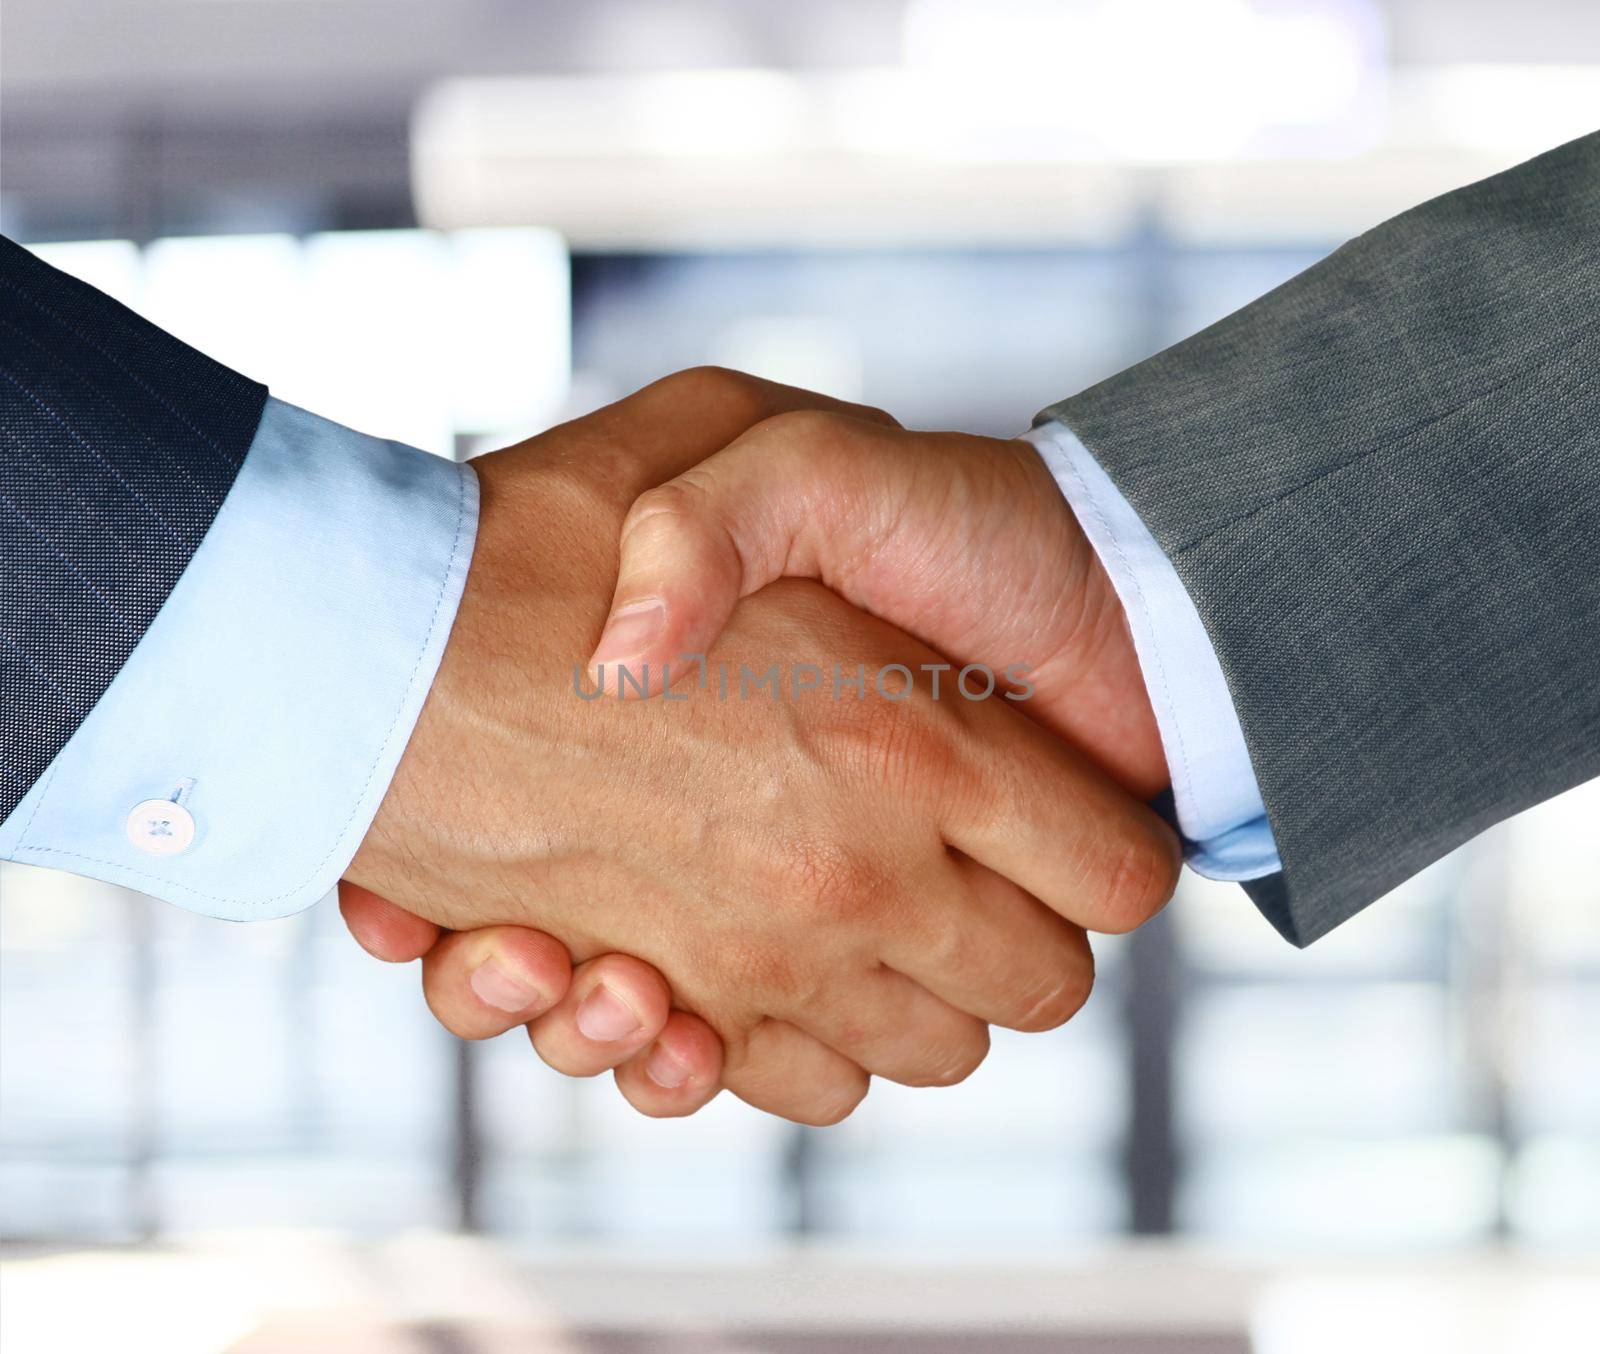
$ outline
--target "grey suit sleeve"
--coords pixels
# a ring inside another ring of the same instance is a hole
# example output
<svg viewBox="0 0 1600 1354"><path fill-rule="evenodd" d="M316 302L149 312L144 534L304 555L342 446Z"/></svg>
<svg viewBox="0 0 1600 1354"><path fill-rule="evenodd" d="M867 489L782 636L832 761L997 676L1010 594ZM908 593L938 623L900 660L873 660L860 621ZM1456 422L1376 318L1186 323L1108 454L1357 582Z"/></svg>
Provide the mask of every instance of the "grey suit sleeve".
<svg viewBox="0 0 1600 1354"><path fill-rule="evenodd" d="M1247 740L1284 869L1246 887L1266 915L1291 942L1308 944L1429 863L1495 822L1600 773L1600 132L1391 219L1251 305L1155 357L1042 413L1071 427L1103 465L1172 559L1214 642Z"/></svg>

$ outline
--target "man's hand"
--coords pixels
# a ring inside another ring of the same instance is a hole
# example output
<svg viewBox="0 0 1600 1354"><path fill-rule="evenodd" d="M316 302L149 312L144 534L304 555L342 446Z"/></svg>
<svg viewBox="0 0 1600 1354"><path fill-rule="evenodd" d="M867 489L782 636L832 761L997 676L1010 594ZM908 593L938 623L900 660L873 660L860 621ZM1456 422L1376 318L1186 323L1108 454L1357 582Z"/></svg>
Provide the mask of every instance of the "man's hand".
<svg viewBox="0 0 1600 1354"><path fill-rule="evenodd" d="M1001 700L931 699L924 684L901 700L814 691L780 699L688 689L686 701L580 700L573 671L593 649L617 573L616 539L628 506L645 490L691 467L757 422L797 405L799 393L719 372L670 379L589 418L478 462L484 506L474 566L441 671L372 831L349 871L349 879L417 915L458 930L505 922L542 925L582 960L616 949L651 962L727 1046L726 1083L749 1102L789 1117L824 1123L848 1113L874 1073L912 1084L945 1083L967 1075L987 1051L986 1022L1042 1030L1069 1018L1087 993L1093 969L1083 928L1122 931L1146 919L1171 893L1177 848L1165 825ZM709 658L762 675L775 664L786 682L800 665L921 669L935 654L809 583L790 582L742 608Z"/></svg>
<svg viewBox="0 0 1600 1354"><path fill-rule="evenodd" d="M673 1008L668 984L652 966L624 954L601 955L574 968L566 945L544 932L517 925L492 926L452 933L347 880L340 887L340 908L353 936L371 955L390 963L422 961L424 996L439 1022L461 1038L480 1041L524 1025L543 1061L572 1075L589 1076L613 1070L634 1106L654 1117L682 1116L703 1107L721 1088L722 1044L699 1018Z"/></svg>
<svg viewBox="0 0 1600 1354"><path fill-rule="evenodd" d="M816 578L849 602L913 634L955 662L1024 667L1034 691L1022 710L1074 743L1141 799L1167 785L1167 771L1153 714L1119 601L1067 502L1031 444L948 433L918 433L837 412L813 410L780 415L755 427L723 451L639 497L622 526L620 574L607 629L590 664L593 678L603 663L612 669L609 690L618 692L616 668L686 671L680 655L703 652L715 643L738 601L782 577Z"/></svg>

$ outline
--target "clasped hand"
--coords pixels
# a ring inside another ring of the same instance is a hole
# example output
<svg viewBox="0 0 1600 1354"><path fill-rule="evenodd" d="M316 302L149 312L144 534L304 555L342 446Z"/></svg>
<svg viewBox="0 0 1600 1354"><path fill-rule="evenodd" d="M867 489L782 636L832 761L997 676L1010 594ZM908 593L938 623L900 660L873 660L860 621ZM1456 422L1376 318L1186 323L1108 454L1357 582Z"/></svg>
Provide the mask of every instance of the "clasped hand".
<svg viewBox="0 0 1600 1354"><path fill-rule="evenodd" d="M874 1075L917 1086L961 1081L984 1059L990 1025L1041 1031L1069 1020L1088 996L1094 971L1087 931L1122 932L1143 923L1170 897L1179 861L1174 834L1141 802L1166 782L1160 746L1117 600L1049 475L1027 443L904 432L883 413L712 368L674 375L604 410L477 461L483 504L473 567L440 671L393 783L342 888L342 908L356 938L379 958L423 961L424 991L437 1018L462 1037L483 1038L525 1022L543 1059L574 1076L614 1069L622 1094L648 1115L688 1114L726 1087L754 1106L804 1123L831 1123L851 1112ZM831 673L921 673L947 661L1027 669L1028 700L1002 682L987 699L917 680L795 690L785 675L804 664ZM659 671L692 651L715 671L780 672L778 688L681 679L667 698L616 699L615 665ZM601 699L585 699L604 665L614 674Z"/></svg>

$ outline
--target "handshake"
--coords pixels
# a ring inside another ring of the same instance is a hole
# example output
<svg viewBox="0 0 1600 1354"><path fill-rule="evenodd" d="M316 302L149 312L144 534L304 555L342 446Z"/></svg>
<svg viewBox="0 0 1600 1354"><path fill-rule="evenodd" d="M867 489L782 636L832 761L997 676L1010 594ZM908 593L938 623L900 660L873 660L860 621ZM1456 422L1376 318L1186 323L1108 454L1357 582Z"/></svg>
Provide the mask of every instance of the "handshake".
<svg viewBox="0 0 1600 1354"><path fill-rule="evenodd" d="M1092 985L1089 932L1136 928L1170 897L1180 844L1146 803L1169 786L1197 871L1236 881L1286 939L1307 945L1484 828L1600 774L1600 412L1594 408L1600 132L1388 221L1231 317L1057 405L1035 441L906 432L885 414L716 369L686 372L463 470L296 410L0 237L0 794L0 859L76 869L233 921L288 914L319 898L342 870L344 915L360 943L386 960L422 959L426 997L447 1028L475 1039L525 1023L546 1062L576 1076L614 1069L625 1097L648 1115L692 1113L724 1086L756 1107L814 1124L843 1118L877 1075L913 1085L958 1082L985 1057L989 1025L1040 1031L1072 1017ZM478 488L476 547L464 529Z"/></svg>
<svg viewBox="0 0 1600 1354"><path fill-rule="evenodd" d="M888 414L719 369L678 373L602 411L476 461L483 506L473 567L438 675L385 800L341 887L341 909L358 942L383 960L423 959L424 993L438 1020L461 1037L482 1039L526 1023L539 1056L562 1073L587 1077L612 1068L624 1097L649 1116L691 1114L725 1086L753 1106L803 1123L832 1124L859 1104L873 1074L912 1086L958 1083L985 1058L990 1024L1034 1032L1059 1026L1081 1007L1093 982L1089 932L1127 932L1169 899L1181 859L1175 834L1143 803L1167 785L1167 764L1119 600L1053 478L1029 442L904 431Z"/></svg>

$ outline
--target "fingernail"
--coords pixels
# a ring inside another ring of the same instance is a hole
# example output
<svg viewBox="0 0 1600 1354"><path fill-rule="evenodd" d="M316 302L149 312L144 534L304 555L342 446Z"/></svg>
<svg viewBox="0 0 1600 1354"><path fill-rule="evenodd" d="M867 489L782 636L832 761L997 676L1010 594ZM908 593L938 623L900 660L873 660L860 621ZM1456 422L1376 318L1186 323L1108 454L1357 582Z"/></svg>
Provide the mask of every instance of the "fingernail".
<svg viewBox="0 0 1600 1354"><path fill-rule="evenodd" d="M576 1014L576 1021L579 1031L590 1040L603 1043L615 1042L635 1033L641 1028L641 1021L631 1008L603 984L596 987L581 1003Z"/></svg>
<svg viewBox="0 0 1600 1354"><path fill-rule="evenodd" d="M491 957L474 969L469 976L469 984L476 996L486 1004L504 1012L513 1013L523 1011L533 1004L540 994L538 988L524 978L512 972Z"/></svg>
<svg viewBox="0 0 1600 1354"><path fill-rule="evenodd" d="M665 617L664 605L657 599L648 599L630 604L613 614L607 624L591 663L591 667L606 662L619 662L640 654L663 628Z"/></svg>
<svg viewBox="0 0 1600 1354"><path fill-rule="evenodd" d="M666 1048L658 1045L646 1062L645 1070L650 1079L666 1089L677 1089L689 1079L689 1069L682 1063Z"/></svg>

